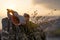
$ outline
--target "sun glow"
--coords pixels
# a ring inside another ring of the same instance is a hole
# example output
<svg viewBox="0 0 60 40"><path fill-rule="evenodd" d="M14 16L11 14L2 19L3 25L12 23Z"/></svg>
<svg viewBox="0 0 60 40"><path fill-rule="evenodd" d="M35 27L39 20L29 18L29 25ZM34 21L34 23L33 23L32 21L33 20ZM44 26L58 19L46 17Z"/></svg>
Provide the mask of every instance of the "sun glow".
<svg viewBox="0 0 60 40"><path fill-rule="evenodd" d="M2 15L1 16L5 15L6 17L7 11L6 9L11 9L17 11L17 12L22 14L24 12L27 10L29 10L31 7L31 0L3 0L5 1L1 0L0 1L0 6L1 4L0 9ZM4 14L3 15L3 13L4 13Z"/></svg>
<svg viewBox="0 0 60 40"><path fill-rule="evenodd" d="M4 4L5 9L15 9L16 5L17 4L7 2L7 3Z"/></svg>
<svg viewBox="0 0 60 40"><path fill-rule="evenodd" d="M19 1L13 0L9 0L11 1L5 1L3 4L4 8L7 9L7 8L12 9L19 9L17 8L21 9L25 9L24 10L30 7L31 6L30 3L31 5L31 0L17 0Z"/></svg>

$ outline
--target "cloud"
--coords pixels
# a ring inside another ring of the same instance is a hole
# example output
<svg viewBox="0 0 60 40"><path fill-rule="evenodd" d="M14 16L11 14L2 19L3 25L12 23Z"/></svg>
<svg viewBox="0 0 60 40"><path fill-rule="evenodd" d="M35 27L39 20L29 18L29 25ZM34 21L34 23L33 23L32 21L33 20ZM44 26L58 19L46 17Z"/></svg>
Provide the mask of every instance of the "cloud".
<svg viewBox="0 0 60 40"><path fill-rule="evenodd" d="M60 0L34 0L34 3L37 4L42 4L46 7L50 9L56 9L60 10Z"/></svg>

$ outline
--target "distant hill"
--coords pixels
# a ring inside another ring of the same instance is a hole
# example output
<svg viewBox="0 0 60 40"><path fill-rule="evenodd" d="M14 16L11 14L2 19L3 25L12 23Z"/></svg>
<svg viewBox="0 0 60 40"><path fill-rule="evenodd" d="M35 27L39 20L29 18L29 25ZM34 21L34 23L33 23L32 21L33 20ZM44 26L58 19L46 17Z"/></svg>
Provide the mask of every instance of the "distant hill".
<svg viewBox="0 0 60 40"><path fill-rule="evenodd" d="M40 26L42 28L45 32L45 30L49 33L57 35L59 34L60 36L60 29L59 31L60 27L60 16L44 16L46 17L42 17L38 20L40 21L41 19Z"/></svg>
<svg viewBox="0 0 60 40"><path fill-rule="evenodd" d="M44 17L42 16L38 21L42 27L43 26L43 27L46 26L46 27L54 26L55 27L55 26L58 26L58 27L60 26L60 16L44 16ZM54 26L54 25L56 25Z"/></svg>

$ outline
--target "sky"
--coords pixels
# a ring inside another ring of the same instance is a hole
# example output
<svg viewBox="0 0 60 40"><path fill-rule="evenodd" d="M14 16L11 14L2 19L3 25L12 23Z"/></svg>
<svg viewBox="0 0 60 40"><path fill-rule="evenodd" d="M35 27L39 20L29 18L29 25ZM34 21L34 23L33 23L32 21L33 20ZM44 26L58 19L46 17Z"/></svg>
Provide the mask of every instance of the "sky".
<svg viewBox="0 0 60 40"><path fill-rule="evenodd" d="M33 14L36 9L37 11L35 12L37 12L39 16L60 16L60 0L0 0L0 17L2 17L3 18L7 16L7 10L5 9L12 9L18 12L19 14L20 15L24 15L22 14L27 13L31 15ZM53 10L56 9L56 11ZM52 14L49 13L54 13ZM0 20L1 20L1 19L0 18ZM0 21L0 23L1 23L1 22Z"/></svg>
<svg viewBox="0 0 60 40"><path fill-rule="evenodd" d="M12 9L16 11L21 15L24 13L32 14L35 10L39 10L36 12L40 15L41 15L45 16L44 15L48 16L48 12L49 13L55 9L57 9L57 11L53 13L56 13L53 15L57 15L55 16L59 15L60 16L59 12L60 14L60 7L59 3L60 5L60 0L0 0L0 6L1 4L0 9L0 16L3 17L7 16L7 12L6 9Z"/></svg>
<svg viewBox="0 0 60 40"><path fill-rule="evenodd" d="M56 9L60 10L60 0L35 0L33 1L37 4L44 4L44 6L50 9Z"/></svg>
<svg viewBox="0 0 60 40"><path fill-rule="evenodd" d="M34 0L34 4L37 4L42 5L46 8L50 10L57 9L56 12L54 12L56 16L59 15L60 17L60 0Z"/></svg>

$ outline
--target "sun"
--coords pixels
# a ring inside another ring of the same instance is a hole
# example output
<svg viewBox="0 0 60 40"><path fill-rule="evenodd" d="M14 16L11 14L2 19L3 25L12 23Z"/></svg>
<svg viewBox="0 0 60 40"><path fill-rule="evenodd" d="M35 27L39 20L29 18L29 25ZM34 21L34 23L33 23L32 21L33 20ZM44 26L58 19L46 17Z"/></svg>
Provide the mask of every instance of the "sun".
<svg viewBox="0 0 60 40"><path fill-rule="evenodd" d="M11 3L5 3L4 5L5 9L15 9L16 5L17 4Z"/></svg>
<svg viewBox="0 0 60 40"><path fill-rule="evenodd" d="M16 8L15 7L14 5L8 5L7 8L12 9Z"/></svg>
<svg viewBox="0 0 60 40"><path fill-rule="evenodd" d="M6 1L2 4L4 5L4 9L10 9L17 10L17 9L21 10L25 10L30 8L31 6L31 0L21 0L17 1L11 0L10 1ZM28 7L27 8L27 6L28 6Z"/></svg>

